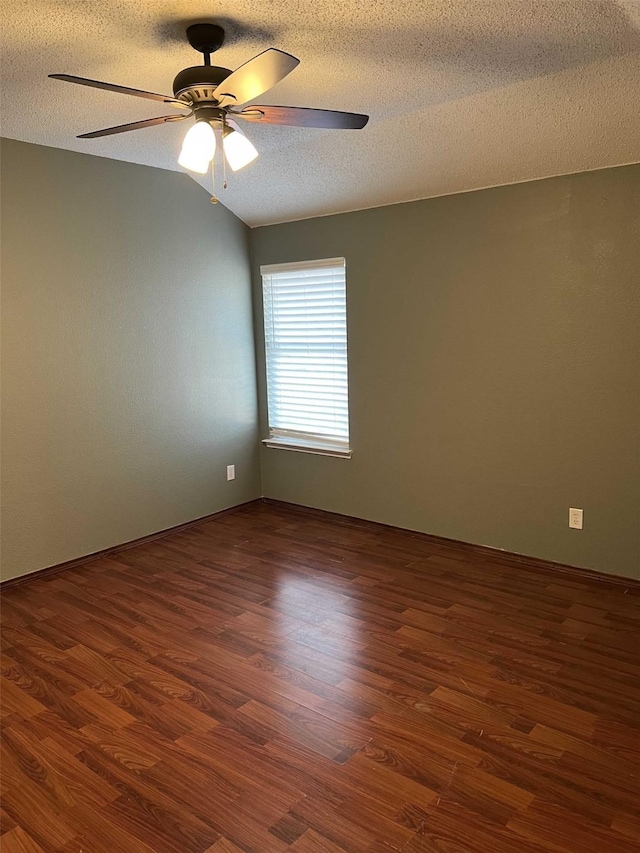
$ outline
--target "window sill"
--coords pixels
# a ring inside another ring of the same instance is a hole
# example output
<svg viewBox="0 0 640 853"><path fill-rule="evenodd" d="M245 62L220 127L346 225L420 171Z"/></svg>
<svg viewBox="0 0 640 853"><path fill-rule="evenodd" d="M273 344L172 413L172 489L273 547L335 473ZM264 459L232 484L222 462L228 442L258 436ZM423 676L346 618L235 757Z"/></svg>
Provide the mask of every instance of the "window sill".
<svg viewBox="0 0 640 853"><path fill-rule="evenodd" d="M298 452L348 459L352 457L352 450L347 448L342 445L297 438L274 436L261 441L266 447L293 451Z"/></svg>

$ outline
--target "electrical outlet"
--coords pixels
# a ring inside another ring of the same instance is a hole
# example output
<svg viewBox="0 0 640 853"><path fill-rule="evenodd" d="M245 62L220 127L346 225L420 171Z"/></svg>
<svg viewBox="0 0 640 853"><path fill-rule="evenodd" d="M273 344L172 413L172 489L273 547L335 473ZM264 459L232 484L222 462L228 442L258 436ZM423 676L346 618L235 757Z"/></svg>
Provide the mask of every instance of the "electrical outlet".
<svg viewBox="0 0 640 853"><path fill-rule="evenodd" d="M228 465L226 469L227 475L227 481L230 481L235 479L235 465Z"/></svg>
<svg viewBox="0 0 640 853"><path fill-rule="evenodd" d="M583 509L577 508L569 508L569 526L570 528L582 530L583 528Z"/></svg>

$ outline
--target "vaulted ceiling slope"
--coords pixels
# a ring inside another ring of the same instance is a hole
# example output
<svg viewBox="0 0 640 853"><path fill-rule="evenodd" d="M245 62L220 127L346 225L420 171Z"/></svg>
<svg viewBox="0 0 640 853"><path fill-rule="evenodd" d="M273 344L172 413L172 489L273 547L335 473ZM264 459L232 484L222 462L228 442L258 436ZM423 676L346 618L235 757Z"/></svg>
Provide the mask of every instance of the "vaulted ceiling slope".
<svg viewBox="0 0 640 853"><path fill-rule="evenodd" d="M272 0L215 4L182 0L26 0L4 5L2 134L11 138L175 170L186 122L95 140L77 140L75 134L165 113L166 106L47 79L48 73L68 73L169 94L175 73L200 61L183 36L188 23L213 19L227 28L227 41L212 61L232 69L268 47L277 47L301 58L300 67L260 100L265 103L329 108L369 113L372 120L363 131L335 131L247 125L246 131L262 155L246 169L230 177L228 189L219 193L224 204L250 225L279 222L640 161L640 0L408 0L372 3L367 0Z"/></svg>

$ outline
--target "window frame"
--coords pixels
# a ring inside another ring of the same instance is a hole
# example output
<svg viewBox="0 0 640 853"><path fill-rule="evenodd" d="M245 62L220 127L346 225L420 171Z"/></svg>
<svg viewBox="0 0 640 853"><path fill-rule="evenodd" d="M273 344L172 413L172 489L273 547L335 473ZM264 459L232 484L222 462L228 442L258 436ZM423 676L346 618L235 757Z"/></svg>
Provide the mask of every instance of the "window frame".
<svg viewBox="0 0 640 853"><path fill-rule="evenodd" d="M351 458L353 452L350 444L351 432L349 401L348 340L346 294L346 257L338 257L260 265L262 302L262 320L264 339L265 377L265 395L267 402L267 427L269 434L261 443L267 447L340 458ZM280 272L328 268L332 265L344 267L345 285L345 343L347 354L347 437L343 439L337 436L329 436L292 429L272 427L270 421L269 392L269 358L267 346L267 338L265 300L265 277Z"/></svg>

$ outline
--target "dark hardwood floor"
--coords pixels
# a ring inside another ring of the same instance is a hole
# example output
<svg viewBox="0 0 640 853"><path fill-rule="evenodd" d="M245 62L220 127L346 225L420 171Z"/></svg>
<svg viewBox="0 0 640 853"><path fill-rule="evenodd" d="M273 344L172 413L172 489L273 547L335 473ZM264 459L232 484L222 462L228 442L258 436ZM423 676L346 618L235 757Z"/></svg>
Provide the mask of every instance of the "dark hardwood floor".
<svg viewBox="0 0 640 853"><path fill-rule="evenodd" d="M256 505L160 540L6 590L3 596L2 852L60 851L64 853L203 853L387 853L396 849L409 853L637 853L640 841L639 588L527 568L503 556L475 553L390 529L269 505Z"/></svg>

